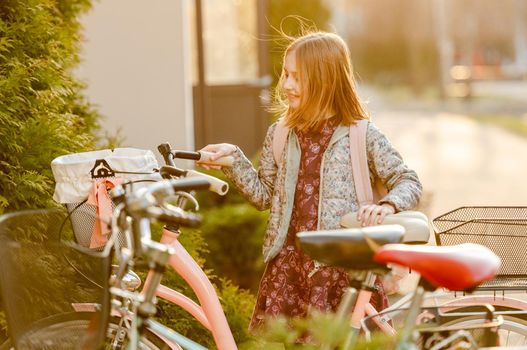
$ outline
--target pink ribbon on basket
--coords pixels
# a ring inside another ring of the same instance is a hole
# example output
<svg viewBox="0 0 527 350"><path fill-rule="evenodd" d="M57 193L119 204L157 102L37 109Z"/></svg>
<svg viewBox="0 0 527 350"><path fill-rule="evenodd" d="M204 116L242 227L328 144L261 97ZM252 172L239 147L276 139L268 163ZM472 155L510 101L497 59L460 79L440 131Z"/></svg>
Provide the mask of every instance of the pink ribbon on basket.
<svg viewBox="0 0 527 350"><path fill-rule="evenodd" d="M123 178L103 178L101 179L94 179L92 188L87 199L87 203L96 206L96 216L89 247L92 248L99 248L105 245L108 240L108 235L110 232L109 224L112 216L112 202L108 190L113 188L123 183Z"/></svg>

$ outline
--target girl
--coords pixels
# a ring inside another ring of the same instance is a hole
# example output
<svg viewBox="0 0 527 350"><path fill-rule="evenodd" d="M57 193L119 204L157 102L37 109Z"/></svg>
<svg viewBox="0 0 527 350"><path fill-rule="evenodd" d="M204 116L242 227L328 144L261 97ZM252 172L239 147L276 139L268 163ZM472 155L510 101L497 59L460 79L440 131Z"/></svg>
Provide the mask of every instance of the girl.
<svg viewBox="0 0 527 350"><path fill-rule="evenodd" d="M357 211L358 219L364 226L381 223L386 215L412 208L418 203L422 188L416 173L408 168L399 154L381 132L369 121L366 136L369 173L378 177L390 192L377 203L359 207L355 191L349 153L349 126L359 120L368 118L356 92L349 51L344 41L335 33L315 32L297 38L285 49L282 74L278 84L275 105L282 111L283 122L290 130L281 158L277 163L273 156L273 137L276 123L270 126L264 142L258 170L254 169L251 163L237 146L229 144L215 144L206 146L203 150L215 153L213 160L231 154L235 159L233 166L223 170L245 197L260 210L271 209L263 249L264 260L267 265L261 281L250 329L254 330L263 323L266 316L284 315L290 317L304 317L310 307L333 312L338 305L345 288L353 284L343 269L318 264L302 252L296 238L296 232L323 229L338 229L341 216L349 212ZM377 289L372 301L378 310L387 306L387 299L381 283L377 280Z"/></svg>

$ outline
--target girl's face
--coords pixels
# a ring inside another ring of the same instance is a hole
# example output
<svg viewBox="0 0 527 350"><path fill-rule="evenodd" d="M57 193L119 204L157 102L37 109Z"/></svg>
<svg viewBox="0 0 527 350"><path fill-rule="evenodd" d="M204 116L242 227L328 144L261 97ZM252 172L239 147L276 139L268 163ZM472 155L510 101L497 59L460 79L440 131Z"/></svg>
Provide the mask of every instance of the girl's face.
<svg viewBox="0 0 527 350"><path fill-rule="evenodd" d="M282 83L282 87L286 93L289 103L289 107L294 109L300 107L300 84L298 80L298 75L296 67L296 56L294 51L290 51L286 56L284 62L284 68Z"/></svg>

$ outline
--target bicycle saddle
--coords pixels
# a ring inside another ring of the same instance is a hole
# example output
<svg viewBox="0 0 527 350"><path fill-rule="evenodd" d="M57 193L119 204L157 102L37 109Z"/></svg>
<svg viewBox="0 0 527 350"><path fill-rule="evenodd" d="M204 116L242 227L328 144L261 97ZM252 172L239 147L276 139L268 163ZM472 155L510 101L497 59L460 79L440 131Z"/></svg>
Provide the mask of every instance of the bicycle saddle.
<svg viewBox="0 0 527 350"><path fill-rule="evenodd" d="M381 269L385 268L385 264L379 264L373 261L374 249L378 246L391 243L396 243L400 242L404 234L404 228L399 225L381 225L361 228L317 231L309 231L297 233L302 250L313 259L328 265L342 267L355 270L366 270Z"/></svg>
<svg viewBox="0 0 527 350"><path fill-rule="evenodd" d="M425 279L435 287L443 287L455 291L470 290L483 282L491 279L496 275L501 264L501 259L489 249L481 245L470 243L448 246L412 246L401 244L392 244L381 247L375 255L374 260L379 263L393 263L407 267L417 272Z"/></svg>
<svg viewBox="0 0 527 350"><path fill-rule="evenodd" d="M412 244L424 244L428 243L430 235L430 231L429 221L425 214L417 211L403 211L399 213L387 215L384 219L383 224L389 225L396 224L403 226L405 229L405 233L401 243ZM357 212L350 212L342 217L340 223L342 227L349 228L360 228L361 224L357 219Z"/></svg>

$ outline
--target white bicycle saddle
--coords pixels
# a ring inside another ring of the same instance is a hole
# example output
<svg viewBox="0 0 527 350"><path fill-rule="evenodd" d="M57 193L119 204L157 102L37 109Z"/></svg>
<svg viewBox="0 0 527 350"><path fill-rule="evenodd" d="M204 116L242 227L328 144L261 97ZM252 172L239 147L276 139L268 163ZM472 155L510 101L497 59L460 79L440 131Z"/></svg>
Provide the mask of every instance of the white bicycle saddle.
<svg viewBox="0 0 527 350"><path fill-rule="evenodd" d="M415 211L403 211L395 214L387 215L384 220L382 225L392 225L397 224L402 226L405 228L405 232L402 243L411 244L426 244L429 240L431 230L427 216L421 212ZM342 217L340 223L343 228L361 228L361 224L357 219L357 212L350 212Z"/></svg>

